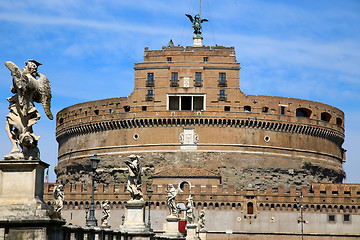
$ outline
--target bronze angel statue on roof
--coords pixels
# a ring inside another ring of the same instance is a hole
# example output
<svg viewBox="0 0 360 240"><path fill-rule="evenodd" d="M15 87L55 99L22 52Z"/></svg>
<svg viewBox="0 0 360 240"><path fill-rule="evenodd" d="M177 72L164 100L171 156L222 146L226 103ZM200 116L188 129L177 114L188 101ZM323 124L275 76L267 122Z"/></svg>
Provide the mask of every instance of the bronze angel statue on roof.
<svg viewBox="0 0 360 240"><path fill-rule="evenodd" d="M201 32L202 26L201 27L202 22L209 21L206 19L201 19L199 14L196 14L194 17L194 18L189 14L185 14L189 19L192 23L192 27L194 28L194 34L197 36L201 36Z"/></svg>
<svg viewBox="0 0 360 240"><path fill-rule="evenodd" d="M12 151L3 158L6 159L17 159L40 160L40 154L37 144L40 137L35 135L33 132L32 126L40 119L40 115L35 107L34 102L42 103L45 112L49 119L53 120L53 116L50 110L51 96L51 86L48 78L44 75L37 72L38 66L43 65L35 60L28 60L25 64L25 66L22 71L17 65L10 61L5 62L6 66L11 72L13 79L11 91L14 95L8 98L9 104L9 113L6 117L6 130L12 144Z"/></svg>

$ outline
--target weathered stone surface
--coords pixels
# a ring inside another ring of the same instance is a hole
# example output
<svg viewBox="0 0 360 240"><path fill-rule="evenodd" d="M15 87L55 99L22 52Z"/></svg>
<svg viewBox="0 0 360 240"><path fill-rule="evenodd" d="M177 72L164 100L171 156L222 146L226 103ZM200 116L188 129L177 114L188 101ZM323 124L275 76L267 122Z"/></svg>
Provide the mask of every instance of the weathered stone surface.
<svg viewBox="0 0 360 240"><path fill-rule="evenodd" d="M249 154L233 153L205 152L171 152L169 153L149 153L141 154L143 157L143 181L145 185L151 184L151 177L153 173L168 169L170 165L173 169L180 168L204 168L222 176L222 183L225 185L234 185L238 188L246 187L250 184L256 188L265 189L267 185L279 186L282 185L310 185L315 182L320 183L340 183L345 173L341 170L333 169L315 165L305 161L295 161L291 159L277 159L273 157L267 157ZM102 156L97 173L98 182L106 184L113 183L117 184L126 183L128 172L125 164L126 156ZM90 161L87 159L75 159L72 161L59 163L56 169L58 182L63 184L70 183L74 184L79 183L88 183L90 179L88 174L86 174L86 169L90 169Z"/></svg>

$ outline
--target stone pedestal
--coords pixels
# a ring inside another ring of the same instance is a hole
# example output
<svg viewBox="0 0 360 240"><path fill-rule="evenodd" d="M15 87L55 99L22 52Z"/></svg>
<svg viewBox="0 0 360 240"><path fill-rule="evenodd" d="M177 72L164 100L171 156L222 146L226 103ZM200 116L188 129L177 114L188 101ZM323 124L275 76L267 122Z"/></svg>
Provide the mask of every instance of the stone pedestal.
<svg viewBox="0 0 360 240"><path fill-rule="evenodd" d="M188 224L186 225L187 231L187 233L186 240L197 240L199 239L197 235L196 234L197 224Z"/></svg>
<svg viewBox="0 0 360 240"><path fill-rule="evenodd" d="M199 239L202 240L206 240L207 238L207 232L205 231L200 231L198 237L199 235Z"/></svg>
<svg viewBox="0 0 360 240"><path fill-rule="evenodd" d="M43 201L44 171L49 165L39 160L1 160L0 165L0 233L4 231L9 239L61 239L62 234L61 227L66 222L59 220L49 218L50 207ZM1 239L5 236L0 236Z"/></svg>
<svg viewBox="0 0 360 240"><path fill-rule="evenodd" d="M204 37L195 35L193 37L194 42L193 43L193 47L201 47L203 46L202 42L203 38Z"/></svg>
<svg viewBox="0 0 360 240"><path fill-rule="evenodd" d="M179 218L175 216L170 216L172 215L168 216L167 215L166 222L164 225L164 227L165 233L164 231L163 237L169 239L185 239L185 238L179 231Z"/></svg>
<svg viewBox="0 0 360 240"><path fill-rule="evenodd" d="M124 223L120 228L123 233L131 239L136 240L142 240L149 239L153 236L155 235L152 230L152 229L147 228L145 224L145 204L143 200L132 200L134 201L129 201L125 206L125 219Z"/></svg>

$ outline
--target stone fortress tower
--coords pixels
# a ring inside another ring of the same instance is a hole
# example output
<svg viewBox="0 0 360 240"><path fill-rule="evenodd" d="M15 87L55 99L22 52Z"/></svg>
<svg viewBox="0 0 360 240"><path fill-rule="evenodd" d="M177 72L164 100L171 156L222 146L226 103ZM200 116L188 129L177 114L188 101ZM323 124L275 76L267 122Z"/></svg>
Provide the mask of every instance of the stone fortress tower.
<svg viewBox="0 0 360 240"><path fill-rule="evenodd" d="M112 98L82 103L67 107L59 112L56 117L56 138L59 144L58 163L56 170L58 183L88 183L90 167L90 158L96 153L101 159L98 171L99 183L125 183L126 177L124 159L131 154L135 153L144 157L145 177L149 183L153 174L171 169L175 171L187 168L204 169L219 175L223 185L234 185L239 188L250 186L263 189L268 185L309 185L313 183L341 183L345 175L341 164L345 161L345 151L342 147L344 140L344 113L336 108L322 103L299 99L282 97L247 95L240 90L239 83L240 63L236 60L234 47L214 46L204 46L197 38L193 46L172 46L164 47L160 50L144 49L144 62L135 63L135 90L127 97Z"/></svg>

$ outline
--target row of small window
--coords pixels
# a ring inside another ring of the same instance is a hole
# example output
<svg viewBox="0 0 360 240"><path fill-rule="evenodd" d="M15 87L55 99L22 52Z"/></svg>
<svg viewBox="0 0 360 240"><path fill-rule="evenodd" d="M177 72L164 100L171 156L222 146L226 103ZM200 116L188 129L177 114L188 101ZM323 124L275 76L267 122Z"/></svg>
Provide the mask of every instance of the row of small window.
<svg viewBox="0 0 360 240"><path fill-rule="evenodd" d="M203 57L203 62L208 62L209 58L208 60L208 57ZM167 57L167 62L172 62L172 57Z"/></svg>
<svg viewBox="0 0 360 240"><path fill-rule="evenodd" d="M332 214L329 214L328 217L328 222L335 223L336 221L336 215ZM351 219L350 214L343 214L343 222L349 222L347 223L351 222Z"/></svg>
<svg viewBox="0 0 360 240"><path fill-rule="evenodd" d="M226 73L219 73L219 87L225 87L227 86L226 81ZM154 85L154 73L148 73L147 77L147 81L146 86L149 87L153 87ZM196 72L195 75L195 86L199 86L199 83L202 83L202 73L200 72ZM173 83L177 83L178 81L178 72L172 72L171 81ZM174 86L174 84L170 85L173 86Z"/></svg>

